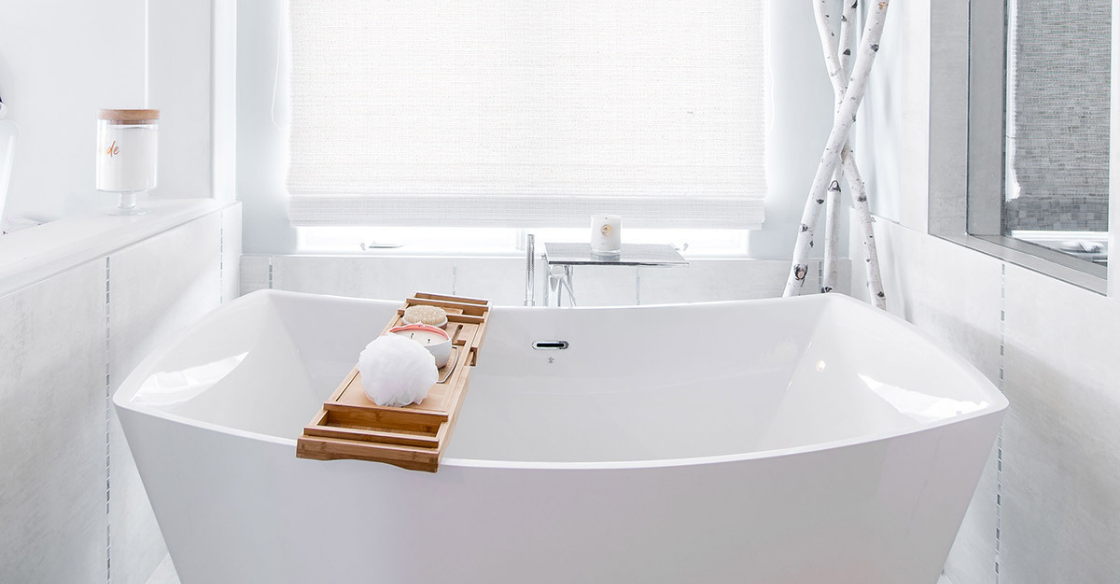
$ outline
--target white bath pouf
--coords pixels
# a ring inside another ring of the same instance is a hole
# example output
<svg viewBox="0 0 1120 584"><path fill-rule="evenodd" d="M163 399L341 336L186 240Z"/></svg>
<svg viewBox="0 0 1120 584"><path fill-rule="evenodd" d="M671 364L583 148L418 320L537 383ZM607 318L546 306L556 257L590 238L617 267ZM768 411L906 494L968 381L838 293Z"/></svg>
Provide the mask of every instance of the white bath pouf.
<svg viewBox="0 0 1120 584"><path fill-rule="evenodd" d="M367 345L359 356L358 367L366 396L378 406L399 407L421 402L438 379L438 373L433 355L418 342L396 335L391 334L379 337Z"/></svg>

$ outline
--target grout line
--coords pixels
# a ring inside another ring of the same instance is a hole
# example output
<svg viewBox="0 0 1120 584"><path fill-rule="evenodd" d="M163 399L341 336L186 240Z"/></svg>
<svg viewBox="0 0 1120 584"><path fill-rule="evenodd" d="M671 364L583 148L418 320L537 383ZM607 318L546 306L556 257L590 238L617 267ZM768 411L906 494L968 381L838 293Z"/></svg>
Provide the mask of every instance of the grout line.
<svg viewBox="0 0 1120 584"><path fill-rule="evenodd" d="M636 268L636 285L635 304L641 306L641 277L642 269L640 266Z"/></svg>
<svg viewBox="0 0 1120 584"><path fill-rule="evenodd" d="M456 296L458 276L457 266L454 262L452 265L451 280L451 295Z"/></svg>
<svg viewBox="0 0 1120 584"><path fill-rule="evenodd" d="M220 220L219 237L219 303L224 304L226 300L224 296L225 289L224 278L225 280L224 259L224 210L218 214Z"/></svg>
<svg viewBox="0 0 1120 584"><path fill-rule="evenodd" d="M111 584L111 526L110 521L111 489L111 445L110 441L111 431L111 396L112 392L111 379L111 334L110 269L110 256L106 256L105 261L105 346L104 350L105 366L105 451L106 543L106 582Z"/></svg>
<svg viewBox="0 0 1120 584"><path fill-rule="evenodd" d="M273 272L274 274L273 265L273 256L270 255L268 258L268 289L273 289Z"/></svg>
<svg viewBox="0 0 1120 584"><path fill-rule="evenodd" d="M144 37L143 46L144 64L143 87L143 101L145 109L150 107L151 70L150 45L150 7L149 0L144 0Z"/></svg>
<svg viewBox="0 0 1120 584"><path fill-rule="evenodd" d="M997 432L996 445L997 460L996 475L996 519L994 567L995 571L995 584L999 584L1001 549L1001 523L1003 447L1002 424ZM1005 333L1006 311L1006 263L1001 263L1000 292L1000 321L999 338L1000 348L998 389L1005 394Z"/></svg>

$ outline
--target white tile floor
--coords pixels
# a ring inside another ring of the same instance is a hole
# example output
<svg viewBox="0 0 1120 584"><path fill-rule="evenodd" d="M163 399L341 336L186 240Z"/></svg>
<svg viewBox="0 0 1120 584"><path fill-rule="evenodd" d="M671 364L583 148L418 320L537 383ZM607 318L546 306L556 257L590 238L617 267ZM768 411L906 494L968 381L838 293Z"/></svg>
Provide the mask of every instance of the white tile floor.
<svg viewBox="0 0 1120 584"><path fill-rule="evenodd" d="M158 567L149 579L147 584L180 584L169 555L168 555ZM937 584L952 584L945 576L941 576Z"/></svg>
<svg viewBox="0 0 1120 584"><path fill-rule="evenodd" d="M180 582L173 565L169 554L164 559L149 578L146 584L180 584ZM938 584L948 584L943 582Z"/></svg>

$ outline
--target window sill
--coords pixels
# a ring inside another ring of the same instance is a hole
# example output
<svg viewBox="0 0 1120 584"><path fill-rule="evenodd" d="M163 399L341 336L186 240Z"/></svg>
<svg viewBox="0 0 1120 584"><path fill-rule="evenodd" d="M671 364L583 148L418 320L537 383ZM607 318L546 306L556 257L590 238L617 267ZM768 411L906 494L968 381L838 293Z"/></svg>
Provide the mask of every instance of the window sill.
<svg viewBox="0 0 1120 584"><path fill-rule="evenodd" d="M1042 247L1010 238L998 236L976 236L936 235L941 238L1006 262L1059 280L1102 295L1107 295L1107 268Z"/></svg>
<svg viewBox="0 0 1120 584"><path fill-rule="evenodd" d="M507 228L480 229L476 228L429 227L298 227L297 255L419 257L524 257L527 233L534 233L539 251L545 242L567 242L588 241L588 228L543 228L530 230ZM727 230L651 229L631 228L623 230L626 243L672 243L687 257L702 258L749 258L747 230Z"/></svg>

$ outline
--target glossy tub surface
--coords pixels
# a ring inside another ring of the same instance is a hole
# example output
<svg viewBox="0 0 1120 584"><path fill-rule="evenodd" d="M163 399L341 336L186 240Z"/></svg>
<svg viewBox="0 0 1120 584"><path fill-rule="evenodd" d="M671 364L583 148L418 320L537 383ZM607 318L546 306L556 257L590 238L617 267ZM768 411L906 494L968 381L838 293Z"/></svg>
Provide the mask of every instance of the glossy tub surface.
<svg viewBox="0 0 1120 584"><path fill-rule="evenodd" d="M346 582L421 583L724 583L935 584L1008 405L1003 396L970 365L900 320L842 296L636 308L564 309L496 308L456 433L437 475L368 462L297 460L294 440L400 303L261 291L224 305L143 361L113 398L182 584ZM567 350L534 351L532 342L564 339Z"/></svg>

